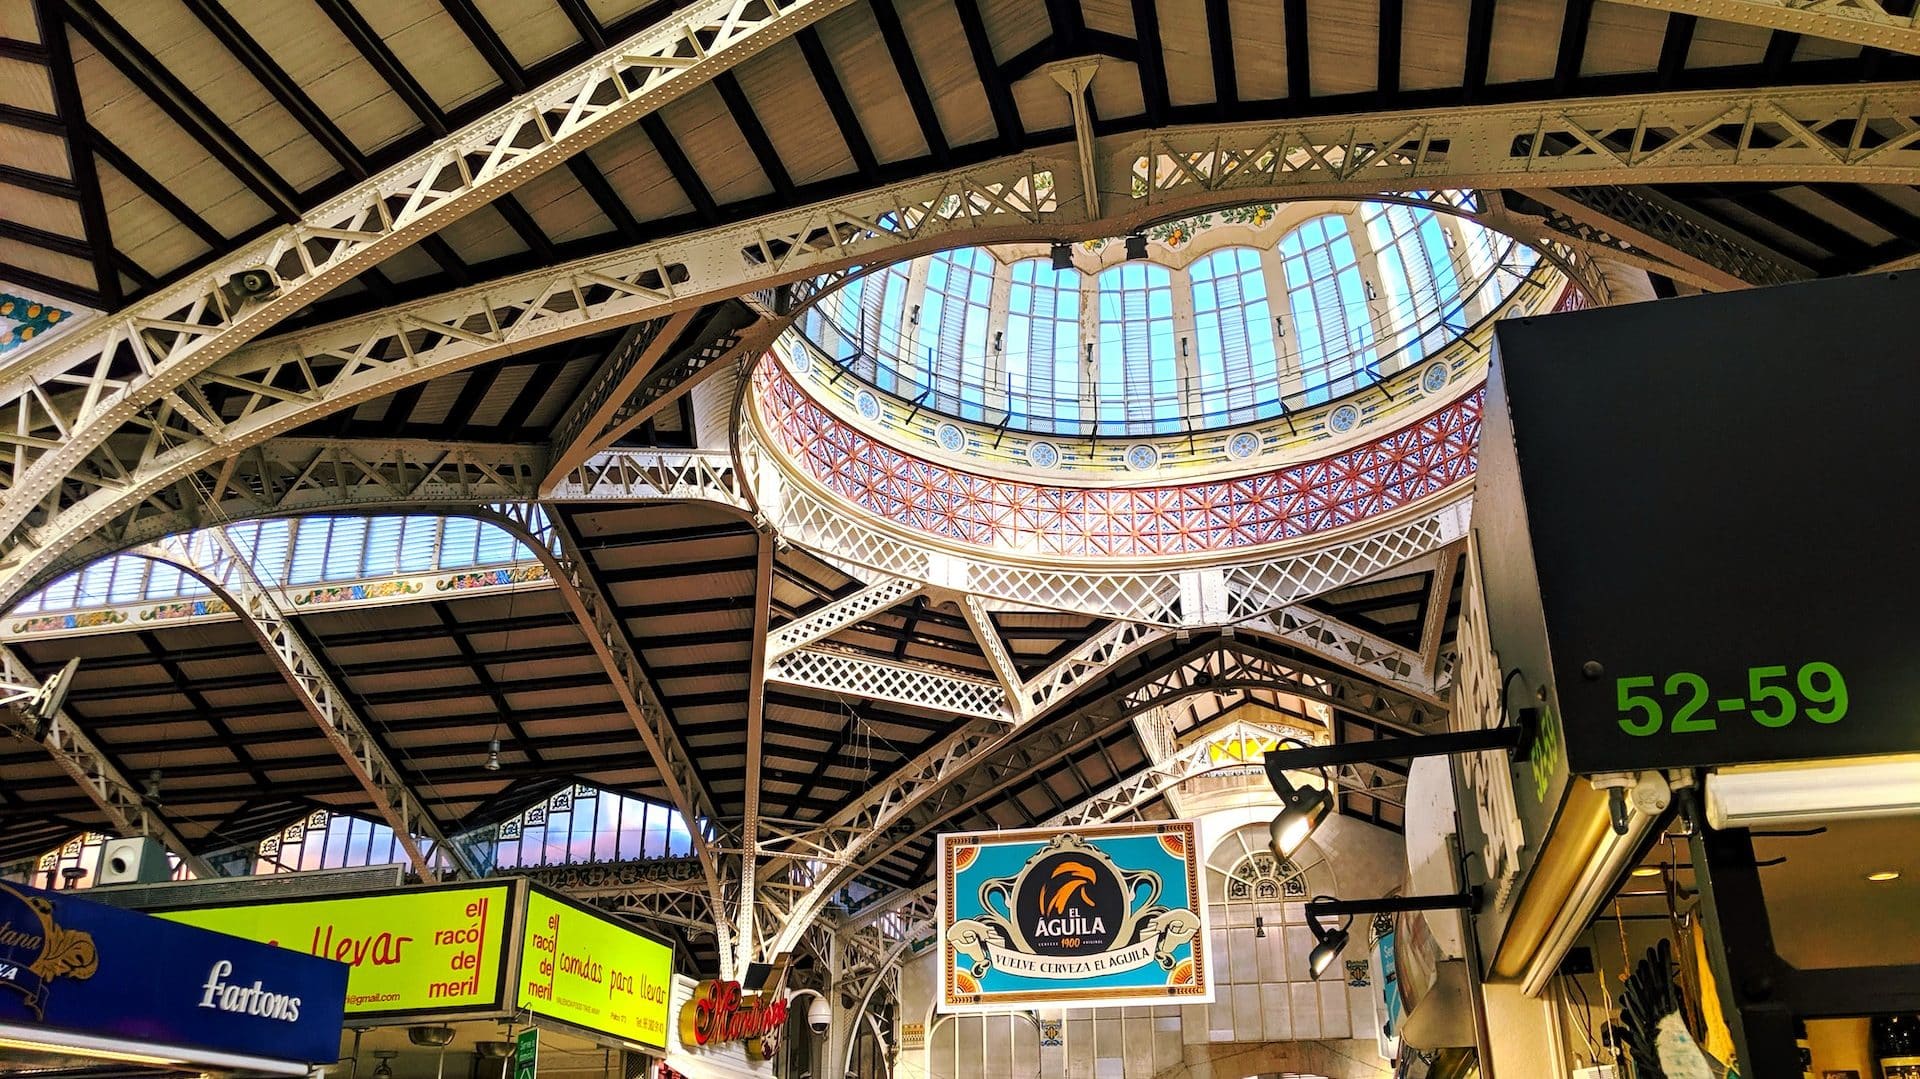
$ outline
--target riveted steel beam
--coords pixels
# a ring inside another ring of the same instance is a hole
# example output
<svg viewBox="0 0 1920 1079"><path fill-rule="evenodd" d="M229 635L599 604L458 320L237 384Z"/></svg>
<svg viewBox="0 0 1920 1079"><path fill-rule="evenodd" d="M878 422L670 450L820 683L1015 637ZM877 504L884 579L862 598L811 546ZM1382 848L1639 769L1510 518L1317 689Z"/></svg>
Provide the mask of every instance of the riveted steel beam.
<svg viewBox="0 0 1920 1079"><path fill-rule="evenodd" d="M0 429L61 431L55 447L16 444L7 486L28 494L0 506L0 536L12 536L40 500L124 426L144 416L157 430L217 436L224 420L190 384L241 345L343 283L841 8L852 0L698 0L694 5L507 104L225 258L177 285L16 360L0 376L0 401L37 397L36 408L5 417ZM671 288L674 274L664 265L648 284L638 278L624 287ZM469 325L454 331L474 337L498 328ZM258 275L259 287L231 287L249 273Z"/></svg>
<svg viewBox="0 0 1920 1079"><path fill-rule="evenodd" d="M1876 0L1612 0L1617 3L1735 23L1912 54L1920 54L1920 8L1903 15L1891 12Z"/></svg>
<svg viewBox="0 0 1920 1079"><path fill-rule="evenodd" d="M479 876L466 850L450 840L416 795L404 774L391 760L378 737L333 679L319 656L267 585L260 580L250 558L219 526L171 536L137 552L172 563L202 579L220 593L267 650L277 668L367 796L375 813L387 824L423 882L439 879L431 856L420 841L429 840L461 880Z"/></svg>
<svg viewBox="0 0 1920 1079"><path fill-rule="evenodd" d="M1248 201L1462 187L1553 187L1738 181L1920 183L1920 85L1896 83L1825 88L1777 87L1426 110L1274 123L1194 126L1102 138L1095 147L1104 215L1095 220L1080 195L1054 182L1077 167L1071 146L1029 153L524 275L235 350L228 322L279 300L231 311L213 287L149 320L113 319L57 356L101 348L109 336L128 363L105 366L97 355L56 363L29 355L0 384L0 487L10 488L0 526L18 526L36 511L42 519L29 529L11 528L0 568L0 601L10 599L58 553L188 474L311 419L507 353L842 269L972 243L1118 234L1171 216ZM357 244L361 232L335 228L328 242ZM811 0L792 11L809 15L833 0ZM315 274L352 260L325 256Z"/></svg>
<svg viewBox="0 0 1920 1079"><path fill-rule="evenodd" d="M220 875L179 834L157 806L132 784L64 709L53 711L41 723L25 706L44 686L13 649L0 645L0 690L10 703L0 706L0 728L43 747L57 764L83 790L106 817L106 829L119 837L145 837L157 840L182 860L196 877L207 879Z"/></svg>

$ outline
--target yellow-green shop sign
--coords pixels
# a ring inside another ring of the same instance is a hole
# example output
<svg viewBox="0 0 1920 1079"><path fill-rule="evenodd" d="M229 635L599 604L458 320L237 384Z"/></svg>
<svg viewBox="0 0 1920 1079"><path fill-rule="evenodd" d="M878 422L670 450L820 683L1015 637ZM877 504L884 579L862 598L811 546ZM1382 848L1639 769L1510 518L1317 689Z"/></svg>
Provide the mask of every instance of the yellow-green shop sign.
<svg viewBox="0 0 1920 1079"><path fill-rule="evenodd" d="M573 903L534 889L527 900L516 1003L533 1014L648 1047L664 1049L667 1044L670 987L673 969L673 948Z"/></svg>
<svg viewBox="0 0 1920 1079"><path fill-rule="evenodd" d="M479 885L416 889L373 895L290 901L269 901L231 906L158 912L166 919L340 961L350 966L346 1010L349 1017L496 1012L502 1010L504 977L510 957L506 953L521 885L513 880Z"/></svg>
<svg viewBox="0 0 1920 1079"><path fill-rule="evenodd" d="M592 910L513 878L483 882L314 899L278 900L153 912L166 919L339 961L350 965L345 1011L351 1022L403 1022L442 1017L507 1016L520 1010L620 1042L652 1048L666 1047L673 948Z"/></svg>

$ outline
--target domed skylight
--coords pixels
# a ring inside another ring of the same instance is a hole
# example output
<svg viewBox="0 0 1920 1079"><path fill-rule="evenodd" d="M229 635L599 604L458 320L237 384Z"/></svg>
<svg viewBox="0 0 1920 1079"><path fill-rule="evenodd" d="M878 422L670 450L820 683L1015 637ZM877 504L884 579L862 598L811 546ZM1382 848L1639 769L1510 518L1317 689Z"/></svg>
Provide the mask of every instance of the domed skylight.
<svg viewBox="0 0 1920 1079"><path fill-rule="evenodd" d="M824 296L801 321L805 347L886 393L934 412L1028 432L1113 436L1206 430L1261 420L1343 396L1417 363L1492 313L1537 259L1526 246L1430 205L1362 202L1259 206L1170 223L1152 230L1147 260L1124 260L1118 241L1076 245L1073 268L1055 269L1046 244L961 248L877 269Z"/></svg>

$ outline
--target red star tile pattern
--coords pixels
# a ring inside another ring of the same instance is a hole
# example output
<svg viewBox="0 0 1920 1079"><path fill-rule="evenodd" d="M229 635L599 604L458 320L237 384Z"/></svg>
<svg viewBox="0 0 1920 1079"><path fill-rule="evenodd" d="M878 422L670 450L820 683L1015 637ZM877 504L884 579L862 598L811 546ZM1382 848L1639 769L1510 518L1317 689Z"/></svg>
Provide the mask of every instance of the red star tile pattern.
<svg viewBox="0 0 1920 1079"><path fill-rule="evenodd" d="M1341 453L1251 476L1166 486L1095 489L1043 485L965 472L911 455L847 426L810 398L776 361L769 359L755 370L758 406L780 449L820 484L862 509L898 525L941 538L993 549L1074 557L1144 557L1227 551L1268 545L1351 525L1395 510L1471 478L1474 471L1484 390L1480 389L1429 416Z"/></svg>

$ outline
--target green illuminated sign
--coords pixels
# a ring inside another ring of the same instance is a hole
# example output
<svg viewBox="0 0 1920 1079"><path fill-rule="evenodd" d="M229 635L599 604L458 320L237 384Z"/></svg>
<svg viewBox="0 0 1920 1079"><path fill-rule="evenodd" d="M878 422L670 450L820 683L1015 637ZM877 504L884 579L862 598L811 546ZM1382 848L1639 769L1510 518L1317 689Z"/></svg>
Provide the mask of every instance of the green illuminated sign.
<svg viewBox="0 0 1920 1079"><path fill-rule="evenodd" d="M1622 677L1614 680L1620 728L1629 735L1641 737L1665 733L1676 734L1716 732L1721 715L1742 715L1765 728L1784 728L1801 716L1820 724L1837 723L1848 713L1848 687L1839 669L1826 662L1808 662L1792 672L1785 666L1748 667L1742 696L1716 696L1704 677L1690 672L1675 672L1662 681L1653 676Z"/></svg>

